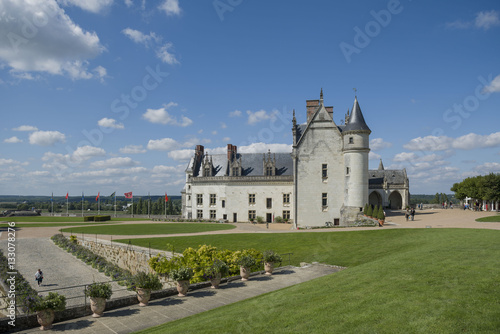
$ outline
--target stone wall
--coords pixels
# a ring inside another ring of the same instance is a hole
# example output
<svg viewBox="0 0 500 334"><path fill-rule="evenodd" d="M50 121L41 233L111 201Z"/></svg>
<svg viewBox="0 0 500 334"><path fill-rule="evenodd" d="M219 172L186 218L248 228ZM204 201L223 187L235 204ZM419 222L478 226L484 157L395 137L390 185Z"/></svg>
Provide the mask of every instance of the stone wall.
<svg viewBox="0 0 500 334"><path fill-rule="evenodd" d="M77 239L79 244L87 248L96 254L101 256L110 262L115 264L124 269L129 270L133 275L140 271L147 272L154 272L150 268L148 262L151 257L156 255L158 252L150 252L148 250L140 251L135 250L126 245L118 244L109 244L88 240Z"/></svg>

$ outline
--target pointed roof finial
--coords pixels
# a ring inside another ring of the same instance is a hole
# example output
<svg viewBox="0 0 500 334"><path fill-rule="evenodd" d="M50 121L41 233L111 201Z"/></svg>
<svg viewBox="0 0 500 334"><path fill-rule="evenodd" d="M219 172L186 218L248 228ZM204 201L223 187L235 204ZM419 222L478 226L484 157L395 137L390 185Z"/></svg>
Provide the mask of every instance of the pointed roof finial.
<svg viewBox="0 0 500 334"><path fill-rule="evenodd" d="M378 170L384 170L384 165L383 167L382 159L380 159L380 161L379 165Z"/></svg>
<svg viewBox="0 0 500 334"><path fill-rule="evenodd" d="M355 98L357 98L357 88L353 88L353 90L355 93Z"/></svg>
<svg viewBox="0 0 500 334"><path fill-rule="evenodd" d="M323 104L323 91L321 87L320 96L320 103Z"/></svg>

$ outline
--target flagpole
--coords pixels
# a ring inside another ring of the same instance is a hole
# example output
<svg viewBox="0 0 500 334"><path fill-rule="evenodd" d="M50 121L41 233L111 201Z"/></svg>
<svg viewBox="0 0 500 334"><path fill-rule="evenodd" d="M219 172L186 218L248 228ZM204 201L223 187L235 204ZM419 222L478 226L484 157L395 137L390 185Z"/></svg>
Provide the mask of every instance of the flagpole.
<svg viewBox="0 0 500 334"><path fill-rule="evenodd" d="M115 191L114 202L114 213L115 219L117 217L116 212L116 193Z"/></svg>
<svg viewBox="0 0 500 334"><path fill-rule="evenodd" d="M99 195L101 194L98 194L98 215L100 215L100 196Z"/></svg>
<svg viewBox="0 0 500 334"><path fill-rule="evenodd" d="M165 214L165 221L167 218L167 196L165 192L164 204Z"/></svg>
<svg viewBox="0 0 500 334"><path fill-rule="evenodd" d="M132 194L132 217L134 217L134 198Z"/></svg>
<svg viewBox="0 0 500 334"><path fill-rule="evenodd" d="M54 216L53 200L53 193L52 191L51 202L51 206L52 216Z"/></svg>
<svg viewBox="0 0 500 334"><path fill-rule="evenodd" d="M148 218L150 218L150 200L151 202L150 192L148 192L148 198L149 196L148 203Z"/></svg>
<svg viewBox="0 0 500 334"><path fill-rule="evenodd" d="M66 197L67 201L67 215L69 218L69 214L68 207L69 199L68 192Z"/></svg>
<svg viewBox="0 0 500 334"><path fill-rule="evenodd" d="M82 211L82 218L84 215L84 194L82 190L82 199L81 203Z"/></svg>

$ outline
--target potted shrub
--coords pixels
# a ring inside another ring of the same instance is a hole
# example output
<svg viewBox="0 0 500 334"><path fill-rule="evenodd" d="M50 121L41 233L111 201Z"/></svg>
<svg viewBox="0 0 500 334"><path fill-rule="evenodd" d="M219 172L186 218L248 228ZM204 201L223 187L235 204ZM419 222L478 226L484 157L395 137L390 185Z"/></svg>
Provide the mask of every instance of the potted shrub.
<svg viewBox="0 0 500 334"><path fill-rule="evenodd" d="M255 266L256 262L254 258L253 257L248 255L243 255L245 256L240 257L238 261L238 263L240 266L240 270L241 280L244 281L248 280L249 277L251 272L251 267Z"/></svg>
<svg viewBox="0 0 500 334"><path fill-rule="evenodd" d="M383 226L385 221L385 215L383 210L382 207L381 207L378 214L378 218L377 216L379 222L379 226Z"/></svg>
<svg viewBox="0 0 500 334"><path fill-rule="evenodd" d="M138 272L132 279L133 288L135 288L139 302L139 306L147 306L150 299L152 290L160 290L163 286L157 274L153 273Z"/></svg>
<svg viewBox="0 0 500 334"><path fill-rule="evenodd" d="M282 261L282 260L281 256L274 251L272 250L267 250L263 252L263 257L265 272L266 275L272 275L272 273L274 269L274 264Z"/></svg>
<svg viewBox="0 0 500 334"><path fill-rule="evenodd" d="M37 322L41 325L40 330L47 330L52 328L52 324L55 316L54 311L63 311L66 306L66 297L57 293L53 292L49 292L48 296L42 297L44 296L37 295L33 297L28 297L26 305L29 312L37 312Z"/></svg>
<svg viewBox="0 0 500 334"><path fill-rule="evenodd" d="M90 298L90 304L92 312L93 312L92 317L98 318L102 316L105 308L106 303L106 299L110 299L112 292L111 283L100 282L102 283L94 283L87 286L85 290L85 296Z"/></svg>
<svg viewBox="0 0 500 334"><path fill-rule="evenodd" d="M283 223L283 218L280 216L276 216L274 219L275 222L278 223Z"/></svg>
<svg viewBox="0 0 500 334"><path fill-rule="evenodd" d="M366 216L371 217L372 217L373 211L372 206L370 205L368 205L367 212L366 211Z"/></svg>
<svg viewBox="0 0 500 334"><path fill-rule="evenodd" d="M182 266L177 269L173 269L170 273L169 275L171 279L177 282L177 286L178 296L182 297L186 296L187 292L189 288L189 281L193 276L193 272L192 268L186 267L182 267Z"/></svg>
<svg viewBox="0 0 500 334"><path fill-rule="evenodd" d="M211 288L217 289L219 287L222 277L228 274L229 270L229 269L228 265L224 262L218 259L215 259L212 265L205 270L205 277L210 280L212 285Z"/></svg>
<svg viewBox="0 0 500 334"><path fill-rule="evenodd" d="M258 224L262 224L264 221L263 217L262 216L258 216L256 217L256 221Z"/></svg>

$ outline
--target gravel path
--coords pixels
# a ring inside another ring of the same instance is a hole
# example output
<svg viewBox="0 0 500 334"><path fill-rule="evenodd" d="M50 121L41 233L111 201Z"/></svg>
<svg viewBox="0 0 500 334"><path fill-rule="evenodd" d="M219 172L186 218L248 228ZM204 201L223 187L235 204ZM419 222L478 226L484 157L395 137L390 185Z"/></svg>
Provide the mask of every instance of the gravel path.
<svg viewBox="0 0 500 334"><path fill-rule="evenodd" d="M16 239L16 269L36 290L40 291L42 295L45 295L47 290L56 289L63 289L55 291L66 296L68 306L83 304L85 303L83 292L84 287L66 288L68 287L96 282L108 281L111 279L55 245L49 238ZM127 291L120 285L113 283L113 297L119 297L136 293ZM44 279L40 288L34 278L35 273L39 267L44 274ZM6 254L7 243L6 240L0 240L0 248Z"/></svg>

